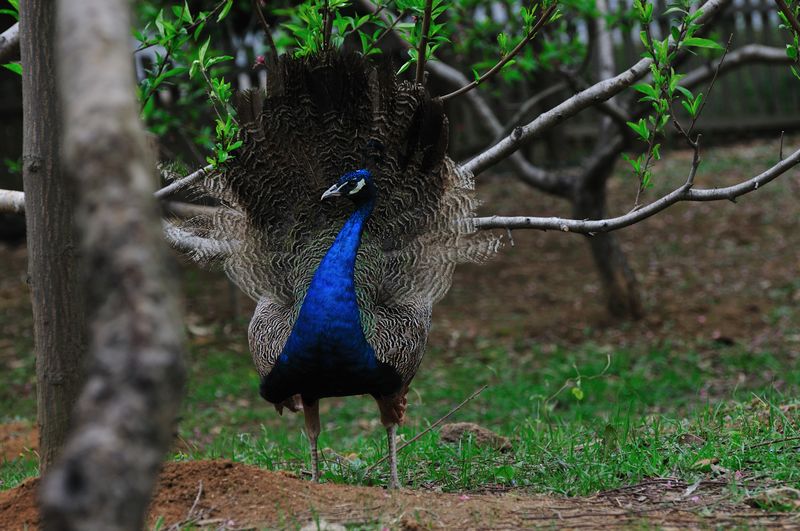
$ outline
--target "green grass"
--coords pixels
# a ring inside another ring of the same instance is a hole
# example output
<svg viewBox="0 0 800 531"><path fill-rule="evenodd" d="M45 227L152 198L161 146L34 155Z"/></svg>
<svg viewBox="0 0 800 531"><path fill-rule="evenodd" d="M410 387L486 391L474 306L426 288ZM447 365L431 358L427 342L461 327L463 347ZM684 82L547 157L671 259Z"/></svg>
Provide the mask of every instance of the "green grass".
<svg viewBox="0 0 800 531"><path fill-rule="evenodd" d="M654 476L674 475L689 482L714 474L701 460L714 459L717 472L727 469L741 477L766 477L800 487L800 458L791 443L761 444L797 435L800 419L800 408L780 408L795 401L800 368L786 360L786 354L766 351L751 352L740 346L693 345L619 349L587 343L570 349L557 347L546 352L536 347L502 348L480 344L471 357L430 350L409 395L409 422L400 431L401 439L410 439L483 384L490 387L456 413L451 420L476 422L512 439L513 451L505 453L475 446L470 438L457 445L442 444L434 430L401 453L399 466L403 480L410 487L438 487L445 491L477 490L496 485L570 495L584 495ZM198 441L178 451L177 459L226 458L270 469L290 470L300 474L309 469L308 444L304 436L302 415L279 415L256 395L258 381L247 354L226 352L213 346L197 351L180 435L187 441ZM323 400L320 447L325 449L324 481L365 484L385 484L385 466L366 478L365 468L386 453L386 442L373 399L366 397ZM684 442L687 433L697 437L694 447Z"/></svg>
<svg viewBox="0 0 800 531"><path fill-rule="evenodd" d="M524 344L502 347L478 340L473 350L454 354L431 348L409 394L408 423L399 431L402 441L413 437L482 385L490 387L452 416L451 421L473 421L512 439L512 452L477 447L469 437L456 444L441 443L435 430L399 454L401 479L409 487L439 488L445 491L479 490L496 486L570 495L583 495L639 481L647 477L674 475L690 483L728 469L735 478L770 478L800 488L800 441L763 444L799 435L800 407L796 407L800 368L786 352L757 351L711 343L640 345L619 349L587 342L570 348ZM205 345L191 347L188 392L179 429L181 439L173 459L225 458L270 469L290 470L301 475L310 467L302 415L286 414L282 417L258 397L258 379L249 356L241 343L230 344L232 338L243 338L242 327L230 332L216 331ZM324 449L323 480L354 484L385 484L387 471L384 465L367 477L364 470L386 452L386 441L374 401L366 396L323 400L321 410L323 429L319 446ZM0 488L10 488L37 472L35 460L29 455L0 465ZM27 401L20 399L16 407L34 416ZM9 376L17 385L20 375L13 371ZM734 481L730 488L748 490ZM686 443L687 434L693 435L693 444Z"/></svg>

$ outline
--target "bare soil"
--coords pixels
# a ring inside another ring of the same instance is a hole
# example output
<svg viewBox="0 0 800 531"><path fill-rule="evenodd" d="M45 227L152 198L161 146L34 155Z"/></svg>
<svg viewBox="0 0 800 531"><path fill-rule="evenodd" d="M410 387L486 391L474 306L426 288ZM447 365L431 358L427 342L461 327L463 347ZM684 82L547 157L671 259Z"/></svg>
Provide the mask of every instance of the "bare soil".
<svg viewBox="0 0 800 531"><path fill-rule="evenodd" d="M29 452L35 452L38 447L38 430L26 422L10 422L12 423L0 424L0 462L11 460Z"/></svg>
<svg viewBox="0 0 800 531"><path fill-rule="evenodd" d="M148 524L153 527L160 520L163 529L179 524L215 529L271 529L298 528L324 520L327 524L362 525L410 530L435 528L454 529L512 529L554 526L559 529L652 527L675 529L744 525L756 528L798 528L797 519L785 514L768 513L742 505L728 503L720 485L713 481L702 483L686 497L687 484L668 478L654 479L633 487L617 489L586 498L559 498L551 496L523 496L512 493L492 494L447 494L425 491L387 491L382 488L310 483L287 474L265 471L255 467L220 460L171 463L165 465L149 515ZM35 500L38 479L32 479L15 489L0 493L0 529L13 530L39 526Z"/></svg>

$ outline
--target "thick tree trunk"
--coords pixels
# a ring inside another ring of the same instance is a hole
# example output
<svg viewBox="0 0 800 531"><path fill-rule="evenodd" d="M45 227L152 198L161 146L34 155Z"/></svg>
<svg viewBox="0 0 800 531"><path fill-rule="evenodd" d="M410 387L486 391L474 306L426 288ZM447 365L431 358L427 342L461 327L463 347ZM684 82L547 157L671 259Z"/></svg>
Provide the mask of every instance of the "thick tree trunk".
<svg viewBox="0 0 800 531"><path fill-rule="evenodd" d="M636 276L630 265L615 236L611 233L599 233L587 238L602 285L608 311L614 317L626 319L640 319L643 313L638 283ZM606 210L606 181L613 167L613 160L597 170L602 175L592 174L586 175L577 181L572 197L573 215L575 219L604 219Z"/></svg>
<svg viewBox="0 0 800 531"><path fill-rule="evenodd" d="M23 175L27 223L28 271L33 313L36 360L40 466L44 470L54 461L66 438L70 417L84 377L85 325L80 277L73 234L74 187L62 177L60 166L59 110L54 73L56 65L54 53L55 19L55 4L50 0L28 0L21 3L21 53L23 64Z"/></svg>
<svg viewBox="0 0 800 531"><path fill-rule="evenodd" d="M58 4L58 81L65 119L64 152L67 169L78 185L78 225L83 235L88 298L87 307L91 313L91 369L76 410L75 426L61 457L44 480L41 496L44 529L140 530L163 457L170 446L184 382L182 323L177 307L173 280L168 273L167 255L153 193L156 181L134 95L135 82L131 63L129 6L126 0L61 0Z"/></svg>

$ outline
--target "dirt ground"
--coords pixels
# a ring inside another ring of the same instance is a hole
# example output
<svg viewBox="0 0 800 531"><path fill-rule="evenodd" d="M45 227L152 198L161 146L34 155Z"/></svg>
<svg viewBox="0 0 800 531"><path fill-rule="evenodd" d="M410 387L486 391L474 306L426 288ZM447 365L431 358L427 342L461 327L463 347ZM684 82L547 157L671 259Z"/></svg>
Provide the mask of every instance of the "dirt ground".
<svg viewBox="0 0 800 531"><path fill-rule="evenodd" d="M779 183L733 203L679 205L617 235L641 281L646 317L635 323L614 323L605 312L600 286L584 238L578 235L517 231L499 258L486 265L461 267L455 274L453 289L435 310L431 346L454 350L487 340L513 345L521 342L564 343L594 340L621 346L639 341L735 342L752 348L775 345L788 355L800 357L798 326L775 309L800 304L800 180L795 169ZM302 527L320 517L330 523L402 528L492 529L530 527L561 528L703 528L707 527L800 528L799 514L768 513L727 499L723 482L708 481L692 487L672 478L659 478L585 498L562 498L493 492L446 494L429 491L388 492L382 488L319 484L226 461L167 463L149 516L151 525L163 516L163 529L180 522L222 529ZM570 215L562 203L529 192L510 177L496 176L479 186L488 210L504 214ZM252 306L240 297L223 298L226 288L218 275L201 272L197 284L208 284L188 306L188 322L216 322L233 314L246 315ZM36 526L35 494L36 478L0 494L0 529L19 529ZM5 272L0 271L0 312L25 310L24 249L0 249ZM14 458L26 449L35 449L35 431L28 425L16 423L0 427L0 459ZM758 173L758 167L734 164L710 179L701 171L696 185L706 187L733 183ZM707 154L705 160L742 158L745 162L764 153L764 143L754 143ZM14 360L11 343L7 339L29 327L24 321L0 326L0 369ZM624 212L633 200L631 183L616 179L611 190L612 213ZM690 161L688 152L671 156L664 171L678 180L663 185L677 185Z"/></svg>
<svg viewBox="0 0 800 531"><path fill-rule="evenodd" d="M797 517L765 512L728 503L721 493L723 482L708 481L699 485L687 496L688 484L669 478L654 479L632 487L603 492L588 498L558 498L550 496L522 496L511 493L495 494L449 494L421 491L390 492L381 488L326 484L318 485L283 474L221 460L168 463L162 473L149 517L151 527L161 518L161 530L176 524L216 529L300 528L310 524L310 529L326 529L322 523L342 525L411 530L436 528L455 529L514 529L536 527L567 529L596 528L639 528L682 529L740 525L756 528L796 529L800 524ZM35 496L38 480L32 479L15 489L0 493L0 529L20 529L38 526Z"/></svg>

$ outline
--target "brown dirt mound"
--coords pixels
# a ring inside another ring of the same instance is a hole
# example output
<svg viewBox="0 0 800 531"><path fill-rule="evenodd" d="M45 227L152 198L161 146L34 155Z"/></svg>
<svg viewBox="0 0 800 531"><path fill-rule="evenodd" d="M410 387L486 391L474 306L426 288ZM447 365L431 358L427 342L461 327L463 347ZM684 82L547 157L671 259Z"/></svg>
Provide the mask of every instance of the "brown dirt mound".
<svg viewBox="0 0 800 531"><path fill-rule="evenodd" d="M38 448L38 430L31 427L27 422L10 422L12 423L0 424L0 462L16 459L26 452L33 451L35 452Z"/></svg>
<svg viewBox="0 0 800 531"><path fill-rule="evenodd" d="M149 518L150 527L161 519L163 529L175 524L192 525L206 529L297 528L321 519L331 524L374 525L396 529L444 528L449 529L511 529L555 526L561 529L608 527L615 528L644 525L668 529L744 524L754 527L792 528L797 522L785 515L760 511L741 503L731 503L721 482L708 481L687 491L687 485L675 479L659 478L585 498L559 498L552 496L526 496L519 494L446 494L427 491L409 491L389 492L381 488L312 483L286 475L226 461L194 461L165 464ZM38 480L31 479L15 489L0 493L0 529L14 530L38 526L35 497Z"/></svg>

